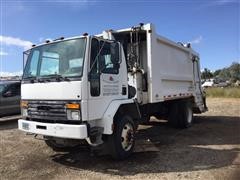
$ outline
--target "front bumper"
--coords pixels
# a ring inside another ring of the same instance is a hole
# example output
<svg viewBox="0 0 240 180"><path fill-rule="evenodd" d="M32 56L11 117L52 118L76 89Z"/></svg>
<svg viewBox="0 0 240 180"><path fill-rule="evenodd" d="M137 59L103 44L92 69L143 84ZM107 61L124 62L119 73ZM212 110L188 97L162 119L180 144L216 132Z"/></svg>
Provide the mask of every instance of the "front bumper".
<svg viewBox="0 0 240 180"><path fill-rule="evenodd" d="M45 123L30 121L19 119L18 122L18 129L29 133L39 134L49 136L64 138L75 139L84 139L88 137L87 126L88 125L83 124L77 125L61 124L55 123Z"/></svg>

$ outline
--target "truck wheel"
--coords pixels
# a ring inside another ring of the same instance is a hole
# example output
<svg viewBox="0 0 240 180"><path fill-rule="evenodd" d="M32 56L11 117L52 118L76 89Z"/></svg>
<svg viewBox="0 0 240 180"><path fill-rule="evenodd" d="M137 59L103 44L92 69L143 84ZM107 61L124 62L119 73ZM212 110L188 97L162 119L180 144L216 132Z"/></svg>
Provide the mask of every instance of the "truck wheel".
<svg viewBox="0 0 240 180"><path fill-rule="evenodd" d="M121 160L126 158L132 154L135 142L135 128L134 123L131 117L127 116L123 116L115 121L114 126L114 130L113 134L109 137L109 146L111 155L114 159Z"/></svg>
<svg viewBox="0 0 240 180"><path fill-rule="evenodd" d="M176 102L171 105L170 108L169 112L169 116L168 120L170 125L176 128L187 128L191 126L193 117L193 114L191 102L187 101L179 101L181 102Z"/></svg>
<svg viewBox="0 0 240 180"><path fill-rule="evenodd" d="M179 108L180 112L179 113L179 127L182 128L187 128L191 126L192 125L193 115L192 105L190 101L186 101L188 102L183 102Z"/></svg>

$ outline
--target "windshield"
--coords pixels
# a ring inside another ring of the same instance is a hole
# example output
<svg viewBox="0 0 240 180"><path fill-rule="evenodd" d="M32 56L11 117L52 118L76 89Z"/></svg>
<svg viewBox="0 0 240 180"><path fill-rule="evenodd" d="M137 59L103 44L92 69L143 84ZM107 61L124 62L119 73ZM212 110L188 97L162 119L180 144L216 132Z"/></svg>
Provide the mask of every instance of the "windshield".
<svg viewBox="0 0 240 180"><path fill-rule="evenodd" d="M54 76L71 77L80 77L82 76L84 56L85 52L86 42L86 38L80 38L76 39L69 40L43 45L32 49L28 57L24 72L23 79L41 77L50 77Z"/></svg>

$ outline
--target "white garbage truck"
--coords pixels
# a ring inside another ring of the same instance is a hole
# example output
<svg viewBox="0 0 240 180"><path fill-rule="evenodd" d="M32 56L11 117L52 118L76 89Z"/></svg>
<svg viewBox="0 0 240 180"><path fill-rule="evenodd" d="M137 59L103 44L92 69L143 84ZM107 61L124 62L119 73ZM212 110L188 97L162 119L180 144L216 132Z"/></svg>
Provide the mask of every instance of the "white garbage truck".
<svg viewBox="0 0 240 180"><path fill-rule="evenodd" d="M192 125L193 113L201 113L207 110L204 93L201 87L199 56L192 48L190 44L176 43L164 37L157 35L153 24L140 24L131 28L116 30L105 30L101 34L91 35L85 33L81 36L69 38L63 37L34 46L23 54L27 59L25 64L21 87L21 98L22 118L17 121L19 129L30 134L41 135L48 146L55 150L63 149L69 147L73 148L84 141L93 148L105 146L114 159L123 159L128 157L133 151L135 140L135 133L139 123L147 123L151 116L168 120L169 124L178 128L186 128Z"/></svg>

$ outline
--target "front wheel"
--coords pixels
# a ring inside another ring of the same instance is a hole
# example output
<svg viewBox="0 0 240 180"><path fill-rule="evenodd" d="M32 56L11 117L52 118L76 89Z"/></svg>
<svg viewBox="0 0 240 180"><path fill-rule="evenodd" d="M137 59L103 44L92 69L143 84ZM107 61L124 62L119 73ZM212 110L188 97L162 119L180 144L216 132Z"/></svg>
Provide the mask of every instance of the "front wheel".
<svg viewBox="0 0 240 180"><path fill-rule="evenodd" d="M134 123L131 117L129 116L124 116L115 120L114 125L114 129L113 133L109 138L109 142L108 140L111 156L115 159L121 160L126 158L130 156L132 154L135 142L135 128Z"/></svg>

